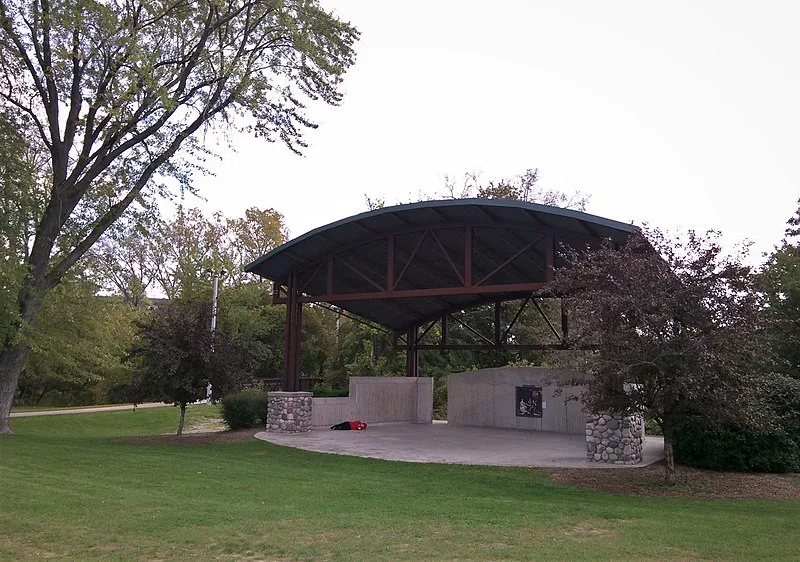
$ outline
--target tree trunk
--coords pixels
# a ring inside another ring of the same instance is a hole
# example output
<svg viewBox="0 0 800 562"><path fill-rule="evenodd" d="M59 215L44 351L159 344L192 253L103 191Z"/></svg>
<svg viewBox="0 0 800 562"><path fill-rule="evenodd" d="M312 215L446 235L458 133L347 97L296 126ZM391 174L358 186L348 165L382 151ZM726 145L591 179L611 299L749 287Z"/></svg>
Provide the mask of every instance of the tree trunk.
<svg viewBox="0 0 800 562"><path fill-rule="evenodd" d="M665 419L662 429L664 434L665 475L665 484L670 485L676 484L676 476L674 460L673 438L674 436L672 424L671 420Z"/></svg>
<svg viewBox="0 0 800 562"><path fill-rule="evenodd" d="M40 279L38 284L29 276L24 282L19 298L20 320L16 327L17 333L4 343L0 354L0 434L13 434L9 424L10 412L20 375L25 363L28 353L28 347L18 339L25 328L33 324L41 307L43 297L47 291L44 287L44 281Z"/></svg>
<svg viewBox="0 0 800 562"><path fill-rule="evenodd" d="M181 436L183 432L185 418L186 408L186 403L181 401L180 406L180 418L177 433L178 436Z"/></svg>
<svg viewBox="0 0 800 562"><path fill-rule="evenodd" d="M4 348L0 354L0 434L14 434L9 425L10 413L20 374L27 356L28 350L24 344L20 343Z"/></svg>

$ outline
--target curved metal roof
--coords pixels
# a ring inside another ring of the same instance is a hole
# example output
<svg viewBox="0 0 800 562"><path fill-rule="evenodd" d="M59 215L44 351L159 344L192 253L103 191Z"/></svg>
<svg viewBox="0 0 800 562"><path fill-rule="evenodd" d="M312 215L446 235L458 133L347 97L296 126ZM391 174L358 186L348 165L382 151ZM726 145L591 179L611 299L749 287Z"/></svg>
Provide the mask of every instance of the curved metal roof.
<svg viewBox="0 0 800 562"><path fill-rule="evenodd" d="M622 244L637 228L632 225L573 210L513 200L485 199L450 199L391 206L355 215L313 230L285 243L246 266L245 270L274 281L280 285L286 284L291 272L307 276L301 285L303 293L320 296L317 301L327 301L390 328L399 330L458 307L466 307L480 302L520 297L520 288L526 283L544 280L543 271L556 264L550 251L549 261L545 262L546 249L537 248L537 235L547 236L548 243L574 246L594 245L607 238ZM462 228L475 228L475 276L494 276L497 281L491 294L476 290L460 293L456 288L466 275ZM320 297L331 292L331 282L323 280L326 260L330 261L328 275L336 275L338 300ZM375 286L388 284L379 276L393 276L383 297L375 292ZM392 241L391 255L382 253L389 236ZM395 259L395 250L400 257L396 269L386 263ZM404 264L402 284L393 279ZM334 273L331 256L335 256L341 270ZM433 233L421 249L422 240L426 231ZM438 294L423 294L426 288L435 287ZM364 298L344 297L358 292L366 294ZM501 272L496 266L501 263L507 267ZM503 283L510 289L506 292L502 290ZM416 259L413 268L407 264Z"/></svg>

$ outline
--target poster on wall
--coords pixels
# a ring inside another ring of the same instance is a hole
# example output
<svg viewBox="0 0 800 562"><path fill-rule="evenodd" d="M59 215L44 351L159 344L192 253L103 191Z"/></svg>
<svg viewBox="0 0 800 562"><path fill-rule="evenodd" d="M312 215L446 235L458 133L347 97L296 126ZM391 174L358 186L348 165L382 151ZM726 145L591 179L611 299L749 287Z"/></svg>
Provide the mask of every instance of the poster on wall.
<svg viewBox="0 0 800 562"><path fill-rule="evenodd" d="M530 385L516 386L516 417L528 417L541 418L543 409L542 406L542 388Z"/></svg>

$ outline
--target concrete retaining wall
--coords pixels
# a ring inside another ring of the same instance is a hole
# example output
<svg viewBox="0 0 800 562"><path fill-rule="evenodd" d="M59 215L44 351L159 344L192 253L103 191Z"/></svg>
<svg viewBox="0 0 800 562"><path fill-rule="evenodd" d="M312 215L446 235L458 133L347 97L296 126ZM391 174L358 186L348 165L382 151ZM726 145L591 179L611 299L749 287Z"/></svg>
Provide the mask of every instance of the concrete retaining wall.
<svg viewBox="0 0 800 562"><path fill-rule="evenodd" d="M565 401L567 395L579 395L583 387L568 387L563 390L561 396L554 396L559 382L576 374L543 368L521 367L506 367L451 374L448 378L448 424L523 429L584 435L586 428L586 415L580 402L576 400ZM542 418L517 417L516 386L532 385L542 387Z"/></svg>
<svg viewBox="0 0 800 562"><path fill-rule="evenodd" d="M314 397L312 404L312 426L318 426L325 425L329 426L342 421L358 419L355 413L355 406L352 400L348 397L340 397L322 398Z"/></svg>
<svg viewBox="0 0 800 562"><path fill-rule="evenodd" d="M349 398L313 398L312 426L329 426L347 420L359 419L368 423L400 422L413 423L432 423L433 403L433 377L350 377L349 382Z"/></svg>

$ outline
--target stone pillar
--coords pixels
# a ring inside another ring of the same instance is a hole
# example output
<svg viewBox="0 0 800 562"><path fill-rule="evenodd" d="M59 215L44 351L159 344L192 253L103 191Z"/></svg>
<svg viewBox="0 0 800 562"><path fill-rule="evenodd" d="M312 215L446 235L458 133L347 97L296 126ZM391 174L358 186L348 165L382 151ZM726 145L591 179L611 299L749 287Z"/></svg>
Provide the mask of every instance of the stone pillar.
<svg viewBox="0 0 800 562"><path fill-rule="evenodd" d="M602 412L588 416L586 430L587 454L587 461L627 465L638 464L642 462L644 434L644 418L640 415L625 415Z"/></svg>
<svg viewBox="0 0 800 562"><path fill-rule="evenodd" d="M311 431L312 413L312 392L294 392L276 391L267 393L268 402L267 409L267 424L266 429L271 432L286 433L299 433Z"/></svg>

